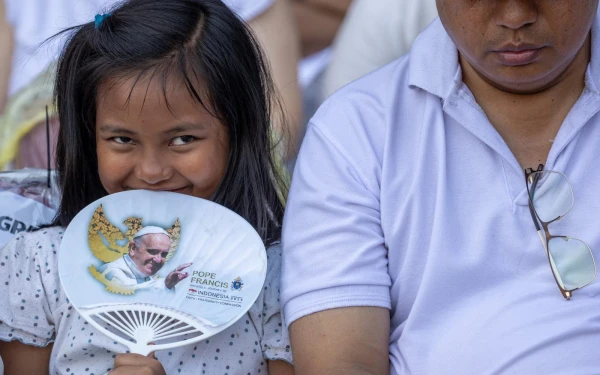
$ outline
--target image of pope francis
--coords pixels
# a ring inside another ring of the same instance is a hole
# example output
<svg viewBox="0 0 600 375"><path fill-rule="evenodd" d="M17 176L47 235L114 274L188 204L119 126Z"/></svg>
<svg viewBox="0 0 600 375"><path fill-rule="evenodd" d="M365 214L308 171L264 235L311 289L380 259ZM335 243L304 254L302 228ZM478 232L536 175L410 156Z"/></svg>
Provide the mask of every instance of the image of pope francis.
<svg viewBox="0 0 600 375"><path fill-rule="evenodd" d="M137 232L129 244L128 249L128 253L122 257L112 262L104 264L99 270L106 279L126 286L129 286L136 290L149 288L167 290L174 290L175 285L190 275L183 270L191 265L191 263L184 264L179 266L172 271L164 278L155 275L164 265L170 250L171 242L170 235L162 228L155 226L146 226Z"/></svg>

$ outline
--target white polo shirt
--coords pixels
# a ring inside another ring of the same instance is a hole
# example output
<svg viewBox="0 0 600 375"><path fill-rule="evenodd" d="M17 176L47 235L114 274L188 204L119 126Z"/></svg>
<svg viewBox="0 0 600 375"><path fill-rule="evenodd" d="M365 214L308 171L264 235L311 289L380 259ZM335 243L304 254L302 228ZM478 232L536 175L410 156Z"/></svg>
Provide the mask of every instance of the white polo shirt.
<svg viewBox="0 0 600 375"><path fill-rule="evenodd" d="M302 316L327 309L349 306L378 306L391 309L390 355L392 374L600 374L600 278L577 292L569 302L561 296L530 215L523 170L462 81L457 50L438 19L415 42L411 54L343 88L323 104L309 126L296 167L285 216L283 237L284 255L281 296L286 322L291 323ZM600 115L600 39L600 26L597 17L592 32L592 59L586 75L586 88L563 123L549 154L545 169L561 171L571 180L575 199L574 208L561 221L550 225L550 233L578 238L588 243L596 257L600 261Z"/></svg>

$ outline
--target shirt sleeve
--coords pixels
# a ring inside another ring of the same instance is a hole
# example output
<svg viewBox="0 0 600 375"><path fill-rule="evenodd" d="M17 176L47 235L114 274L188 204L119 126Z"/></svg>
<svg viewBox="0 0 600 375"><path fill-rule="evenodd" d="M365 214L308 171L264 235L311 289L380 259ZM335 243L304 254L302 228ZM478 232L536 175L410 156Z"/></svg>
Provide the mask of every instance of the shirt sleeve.
<svg viewBox="0 0 600 375"><path fill-rule="evenodd" d="M57 254L63 230L49 229L43 229L35 232L18 235L4 247L0 251L0 340L5 341L18 340L27 345L40 346L45 346L54 341L55 337L55 315L61 306L66 305L67 300L60 286L57 269Z"/></svg>
<svg viewBox="0 0 600 375"><path fill-rule="evenodd" d="M382 153L384 148L385 124L382 103L358 89L337 94L323 104L309 125L294 172L284 220L281 295L286 324L290 324L300 317L327 309L356 306L371 306L391 308L389 289L391 282L388 272L387 249L381 225L380 192Z"/></svg>
<svg viewBox="0 0 600 375"><path fill-rule="evenodd" d="M257 301L249 312L253 322L261 340L260 344L262 349L264 358L268 360L281 360L292 364L292 356L287 328L283 321L280 306L280 297L281 251L281 246L278 244L268 248L267 253L267 273L263 290Z"/></svg>

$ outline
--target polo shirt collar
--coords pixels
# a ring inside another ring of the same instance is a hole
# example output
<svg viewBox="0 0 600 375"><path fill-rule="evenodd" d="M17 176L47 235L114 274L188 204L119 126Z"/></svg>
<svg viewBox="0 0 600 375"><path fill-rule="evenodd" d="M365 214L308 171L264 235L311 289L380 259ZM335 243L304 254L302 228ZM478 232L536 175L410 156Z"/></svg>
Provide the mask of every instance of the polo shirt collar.
<svg viewBox="0 0 600 375"><path fill-rule="evenodd" d="M428 28L417 37L411 49L408 80L409 86L420 88L443 99L447 98L462 85L462 73L459 63L458 51L452 40L445 30L438 16ZM591 56L587 71L585 83L588 90L599 93L600 83L600 30L600 7L592 26L591 51Z"/></svg>
<svg viewBox="0 0 600 375"><path fill-rule="evenodd" d="M591 55L587 73L586 78L586 87L590 90L599 93L598 88L600 88L600 56L598 55L600 52L600 6L596 14L596 17L592 26L591 35Z"/></svg>
<svg viewBox="0 0 600 375"><path fill-rule="evenodd" d="M418 36L412 46L409 63L408 80L409 85L420 88L443 99L447 98L454 91L462 84L462 76L459 64L458 50L444 28L438 16L429 27Z"/></svg>

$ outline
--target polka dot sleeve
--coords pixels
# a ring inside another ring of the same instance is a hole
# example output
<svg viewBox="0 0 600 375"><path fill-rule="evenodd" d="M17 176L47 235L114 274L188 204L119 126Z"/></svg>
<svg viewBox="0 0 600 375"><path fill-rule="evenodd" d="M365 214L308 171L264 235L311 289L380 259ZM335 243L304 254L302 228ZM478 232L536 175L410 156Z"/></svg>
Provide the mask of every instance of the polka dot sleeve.
<svg viewBox="0 0 600 375"><path fill-rule="evenodd" d="M279 299L279 290L281 266L281 245L277 244L268 248L267 253L268 269L263 290L257 302L249 312L254 323L261 338L261 347L263 352L263 356L268 360L282 360L292 364L292 356L288 332L282 318Z"/></svg>
<svg viewBox="0 0 600 375"><path fill-rule="evenodd" d="M65 304L66 298L61 292L57 269L57 255L62 233L62 228L50 228L19 235L0 250L0 340L7 341L18 340L28 345L45 346L55 340L54 314L59 310L61 304Z"/></svg>

